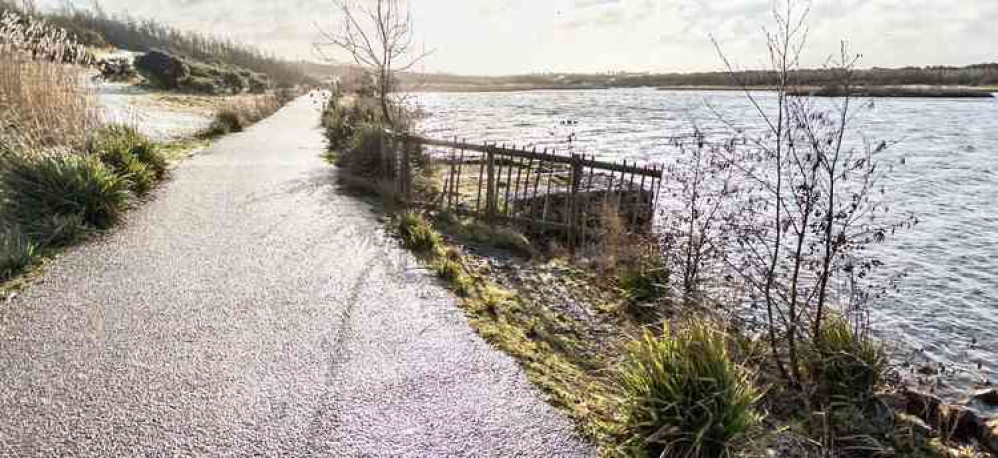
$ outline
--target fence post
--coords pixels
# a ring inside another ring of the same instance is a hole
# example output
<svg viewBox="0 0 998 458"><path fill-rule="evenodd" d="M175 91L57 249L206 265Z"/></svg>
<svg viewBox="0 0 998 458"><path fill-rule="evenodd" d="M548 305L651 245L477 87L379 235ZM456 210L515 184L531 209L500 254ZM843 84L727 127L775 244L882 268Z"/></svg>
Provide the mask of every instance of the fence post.
<svg viewBox="0 0 998 458"><path fill-rule="evenodd" d="M489 225L494 227L496 220L497 192L495 170L495 166L494 147L489 147L487 151L487 185L486 208L486 218Z"/></svg>
<svg viewBox="0 0 998 458"><path fill-rule="evenodd" d="M569 196L568 235L568 241L570 248L573 252L579 241L577 238L578 230L577 226L578 222L578 195L582 180L583 172L583 161L581 156L577 154L572 154L572 171Z"/></svg>

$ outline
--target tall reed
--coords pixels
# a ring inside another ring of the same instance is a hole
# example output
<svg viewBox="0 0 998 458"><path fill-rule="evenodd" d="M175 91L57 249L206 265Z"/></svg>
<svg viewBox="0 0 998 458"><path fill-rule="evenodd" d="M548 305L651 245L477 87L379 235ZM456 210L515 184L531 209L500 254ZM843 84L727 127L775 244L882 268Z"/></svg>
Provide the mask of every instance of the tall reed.
<svg viewBox="0 0 998 458"><path fill-rule="evenodd" d="M60 147L78 151L85 145L90 133L102 124L102 111L93 85L88 82L84 67L75 64L84 63L88 59L80 46L66 37L66 32L39 20L33 20L12 11L0 12L0 136L1 150L27 152Z"/></svg>

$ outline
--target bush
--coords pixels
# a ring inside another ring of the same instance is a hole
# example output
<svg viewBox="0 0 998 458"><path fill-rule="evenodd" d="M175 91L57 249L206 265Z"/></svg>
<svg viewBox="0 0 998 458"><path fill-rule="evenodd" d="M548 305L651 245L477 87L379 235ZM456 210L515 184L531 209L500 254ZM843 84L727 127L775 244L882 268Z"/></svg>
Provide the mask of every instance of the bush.
<svg viewBox="0 0 998 458"><path fill-rule="evenodd" d="M184 80L183 85L185 90L192 92L213 95L221 94L223 90L215 79L211 78L192 76Z"/></svg>
<svg viewBox="0 0 998 458"><path fill-rule="evenodd" d="M271 87L271 83L266 75L253 72L251 72L247 79L248 86L251 93L258 94L264 93Z"/></svg>
<svg viewBox="0 0 998 458"><path fill-rule="evenodd" d="M8 280L12 278L34 261L38 254L36 245L17 228L0 228L0 282Z"/></svg>
<svg viewBox="0 0 998 458"><path fill-rule="evenodd" d="M381 125L362 125L356 128L349 140L348 146L341 153L338 162L339 166L352 176L357 177L375 179L390 179L396 177L396 153L394 148L386 147L389 140Z"/></svg>
<svg viewBox="0 0 998 458"><path fill-rule="evenodd" d="M422 254L439 254L441 251L442 239L440 235L422 215L410 211L400 215L397 220L397 227L398 233L401 238L403 246Z"/></svg>
<svg viewBox="0 0 998 458"><path fill-rule="evenodd" d="M239 113L233 107L225 107L216 112L208 131L215 135L225 135L225 134L241 132L244 130L242 118Z"/></svg>
<svg viewBox="0 0 998 458"><path fill-rule="evenodd" d="M341 104L341 97L338 93L332 96L323 114L322 126L326 129L326 135L329 150L339 151L350 147L356 130L364 125L372 125L381 124L380 110L371 99L356 98L350 103L346 105Z"/></svg>
<svg viewBox="0 0 998 458"><path fill-rule="evenodd" d="M667 326L660 337L647 332L642 339L631 342L627 359L619 370L618 379L625 401L625 419L623 445L627 452L640 456L701 457L730 457L739 444L762 419L752 407L760 398L760 391L754 386L749 372L732 361L727 350L728 338L706 321L693 320L676 332Z"/></svg>
<svg viewBox="0 0 998 458"><path fill-rule="evenodd" d="M49 154L36 156L7 155L0 167L0 195L4 196L4 213L12 223L20 226L30 238L46 243L67 242L83 229L91 228L101 230L109 228L119 221L130 198L128 179L115 173L97 158L89 155Z"/></svg>
<svg viewBox="0 0 998 458"><path fill-rule="evenodd" d="M224 71L221 75L221 81L230 92L237 94L244 92L248 86L247 80L236 71Z"/></svg>
<svg viewBox="0 0 998 458"><path fill-rule="evenodd" d="M812 379L818 387L819 401L823 403L835 402L860 404L872 399L877 388L882 384L888 365L886 353L881 345L865 336L857 335L848 319L834 315L827 318L822 328L819 342L814 342L805 349L805 360Z"/></svg>
<svg viewBox="0 0 998 458"><path fill-rule="evenodd" d="M91 141L88 150L119 175L126 178L131 184L131 188L137 195L143 195L152 189L156 181L164 178L167 172L168 162L149 138L141 134L134 128L122 125L110 125L99 130Z"/></svg>
<svg viewBox="0 0 998 458"><path fill-rule="evenodd" d="M336 108L338 109L327 109L323 115L322 125L325 127L325 134L327 141L327 150L338 152L348 145L350 139L353 135L354 126L350 121L345 110ZM336 103L334 98L332 103Z"/></svg>
<svg viewBox="0 0 998 458"><path fill-rule="evenodd" d="M441 223L457 232L460 236L473 242L506 250L518 255L530 258L533 254L533 246L529 238L522 233L512 228L501 226L494 227L477 220L464 221L449 213L442 213L439 219Z"/></svg>

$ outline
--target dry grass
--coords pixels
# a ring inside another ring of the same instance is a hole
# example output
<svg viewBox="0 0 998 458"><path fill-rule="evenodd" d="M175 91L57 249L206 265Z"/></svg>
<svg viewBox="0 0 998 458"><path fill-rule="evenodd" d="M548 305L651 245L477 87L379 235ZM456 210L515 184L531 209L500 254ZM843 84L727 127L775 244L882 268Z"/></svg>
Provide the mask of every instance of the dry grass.
<svg viewBox="0 0 998 458"><path fill-rule="evenodd" d="M212 123L207 130L201 133L200 137L212 137L241 131L278 111L286 102L280 96L273 94L264 94L262 95L251 95L236 97L223 103L216 111Z"/></svg>
<svg viewBox="0 0 998 458"><path fill-rule="evenodd" d="M88 83L82 67L71 65L84 55L75 44L65 40L65 32L42 23L23 22L15 12L4 12L0 20L0 119L2 123L0 130L0 145L11 151L35 151L60 147L72 149L82 149L92 131L102 124L102 111L93 86Z"/></svg>

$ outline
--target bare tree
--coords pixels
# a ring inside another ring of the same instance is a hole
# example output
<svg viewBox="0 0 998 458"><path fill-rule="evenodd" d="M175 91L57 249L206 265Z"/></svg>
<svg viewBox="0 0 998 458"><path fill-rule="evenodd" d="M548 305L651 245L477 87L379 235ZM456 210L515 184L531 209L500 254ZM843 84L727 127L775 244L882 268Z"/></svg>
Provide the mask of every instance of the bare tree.
<svg viewBox="0 0 998 458"><path fill-rule="evenodd" d="M845 96L833 100L804 96L796 80L807 35L808 8L795 8L794 0L780 0L781 7L773 10L777 29L767 34L774 98L764 98L753 92L717 45L731 78L744 90L745 98L758 116L760 129L748 129L727 121L723 113L714 112L734 135L711 145L699 132L678 163L683 209L671 219L683 223L678 232L678 270L684 273L683 288L687 294L697 288L700 272L724 272L723 276L737 277L746 297L765 306L768 337L775 367L794 387L803 384L800 343L811 343L821 350L823 324L831 310L848 314L870 304L870 272L883 265L865 249L871 244L883 242L889 235L916 222L911 216L892 216L877 184L889 169L878 156L890 146L885 142L871 142L851 128L858 107L849 92L858 56L850 54L845 44L824 68L825 77Z"/></svg>
<svg viewBox="0 0 998 458"><path fill-rule="evenodd" d="M393 128L398 127L399 120L393 109L392 95L398 88L397 74L411 69L425 58L429 53L418 50L415 44L412 11L406 0L370 0L367 4L348 0L332 0L343 20L337 31L320 31L324 41L316 44L317 50L324 55L324 48L330 46L348 54L356 64L362 67L372 78L385 122Z"/></svg>

